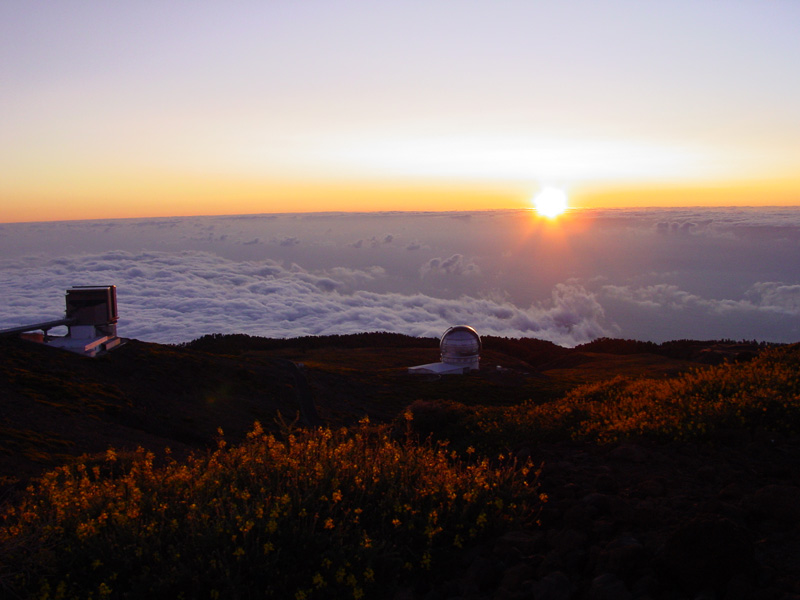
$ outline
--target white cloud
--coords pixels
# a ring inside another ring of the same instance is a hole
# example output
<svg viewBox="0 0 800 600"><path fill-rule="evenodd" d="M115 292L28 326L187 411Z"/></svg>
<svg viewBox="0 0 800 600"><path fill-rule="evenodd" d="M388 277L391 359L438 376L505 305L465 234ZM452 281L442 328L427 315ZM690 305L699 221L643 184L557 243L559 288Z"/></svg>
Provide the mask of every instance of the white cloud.
<svg viewBox="0 0 800 600"><path fill-rule="evenodd" d="M661 284L642 287L607 285L602 287L603 295L643 307L659 309L682 310L691 306L712 306L709 301L680 289L676 285Z"/></svg>
<svg viewBox="0 0 800 600"><path fill-rule="evenodd" d="M383 267L375 266L364 269L356 269L345 267L335 267L330 270L330 275L342 284L346 289L354 290L364 286L371 282L387 277L386 271Z"/></svg>
<svg viewBox="0 0 800 600"><path fill-rule="evenodd" d="M746 294L747 299L759 308L770 310L792 316L800 316L800 284L789 285L777 282L759 282L752 287Z"/></svg>
<svg viewBox="0 0 800 600"><path fill-rule="evenodd" d="M464 276L475 276L480 274L480 268L474 263L465 258L462 254L456 253L445 259L438 257L432 258L420 267L420 274L422 278L437 273L449 275Z"/></svg>
<svg viewBox="0 0 800 600"><path fill-rule="evenodd" d="M466 296L455 299L441 299L422 294L376 293L363 290L343 294L338 291L385 275L381 268L362 270L337 268L328 273L309 273L296 264L286 269L273 262L234 262L207 253L111 252L100 255L80 255L48 260L22 270L7 261L2 267L10 294L7 303L0 311L0 323L10 326L63 315L63 291L72 285L112 283L118 286L120 335L156 342L182 342L210 333L243 333L273 337L351 333L374 330L397 332L418 336L439 336L448 326L468 322L484 334L518 337L531 335L566 345L578 344L613 331L603 324L603 311L592 295L575 286L558 286L549 303L523 309L509 303Z"/></svg>
<svg viewBox="0 0 800 600"><path fill-rule="evenodd" d="M798 341L800 332L800 209L694 209L575 211L552 228L536 220L529 211L267 215L14 224L0 224L0 278L5 297L0 309L0 327L51 319L63 313L63 291L74 284L118 284L125 335L155 340L182 340L217 331L284 336L378 328L415 334L436 335L455 322L465 322L501 335L542 337L568 344L602 335L657 340L703 337Z"/></svg>
<svg viewBox="0 0 800 600"><path fill-rule="evenodd" d="M603 286L598 296L610 317L632 323L639 321L649 328L649 339L660 341L682 338L703 339L753 339L786 342L797 341L800 337L800 285L788 285L772 282L759 282L752 285L740 298L707 298L685 291L674 285L630 286Z"/></svg>
<svg viewBox="0 0 800 600"><path fill-rule="evenodd" d="M656 230L659 234L666 235L690 235L695 232L698 226L695 222L688 221L682 222L660 222L656 224Z"/></svg>
<svg viewBox="0 0 800 600"><path fill-rule="evenodd" d="M776 312L800 318L800 285L788 285L776 282L757 282L739 299L709 299L681 290L677 286L664 284L644 287L622 286L603 286L602 292L605 296L643 307L659 310L678 311L696 309L706 310L710 313L725 314L735 311L744 312L749 311L754 312L763 311Z"/></svg>

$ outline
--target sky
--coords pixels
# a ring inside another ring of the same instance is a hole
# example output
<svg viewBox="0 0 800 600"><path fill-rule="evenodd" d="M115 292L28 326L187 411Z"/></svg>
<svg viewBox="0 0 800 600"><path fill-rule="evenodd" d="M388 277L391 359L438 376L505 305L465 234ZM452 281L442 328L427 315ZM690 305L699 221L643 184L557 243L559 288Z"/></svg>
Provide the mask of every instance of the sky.
<svg viewBox="0 0 800 600"><path fill-rule="evenodd" d="M800 333L800 208L692 208L662 209L583 209L549 220L528 209L436 212L320 213L120 219L0 224L0 329L59 319L65 314L64 292L73 285L117 285L119 306L119 336L151 342L180 343L211 333L240 333L277 338L379 331L438 338L450 325L468 324L480 334L544 339L569 347L603 336L661 342L679 339L720 339L799 342Z"/></svg>
<svg viewBox="0 0 800 600"><path fill-rule="evenodd" d="M542 186L557 186L567 191L572 207L595 207L800 205L800 78L798 74L800 3L793 0L605 0L524 1L452 0L387 2L343 1L133 2L4 0L0 6L0 223L97 219L338 211L468 211L524 208Z"/></svg>

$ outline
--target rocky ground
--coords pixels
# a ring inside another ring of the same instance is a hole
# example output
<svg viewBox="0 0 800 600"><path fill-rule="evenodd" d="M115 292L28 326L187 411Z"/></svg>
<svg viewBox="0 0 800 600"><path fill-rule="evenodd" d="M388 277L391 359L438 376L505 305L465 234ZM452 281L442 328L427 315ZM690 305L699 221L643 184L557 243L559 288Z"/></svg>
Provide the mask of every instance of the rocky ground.
<svg viewBox="0 0 800 600"><path fill-rule="evenodd" d="M436 589L405 590L396 599L492 598L499 600L601 600L654 599L787 600L800 597L800 440L767 438L749 441L745 432L732 432L726 443L710 445L673 443L665 445L625 444L603 448L566 443L518 450L520 455L545 461L540 484L549 499L541 515L541 528L528 531L514 531L472 553L462 574Z"/></svg>

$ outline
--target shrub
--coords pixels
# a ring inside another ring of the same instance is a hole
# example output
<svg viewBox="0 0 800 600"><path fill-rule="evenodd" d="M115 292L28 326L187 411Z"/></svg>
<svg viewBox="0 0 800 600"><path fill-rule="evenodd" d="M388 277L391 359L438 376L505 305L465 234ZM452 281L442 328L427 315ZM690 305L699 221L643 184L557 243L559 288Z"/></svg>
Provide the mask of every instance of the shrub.
<svg viewBox="0 0 800 600"><path fill-rule="evenodd" d="M106 455L105 465L61 467L45 475L18 506L6 510L0 529L0 548L6 566L0 581L12 595L60 598L105 598L176 597L199 598L360 598L380 589L382 594L396 582L443 575L453 564L458 551L485 536L534 519L540 504L535 473L529 465L494 467L487 460L464 462L445 446L393 441L388 431L363 424L355 430L291 432L282 440L265 433L257 423L245 444L230 448L221 440L215 453L155 468L152 454L140 451L121 468L113 449Z"/></svg>
<svg viewBox="0 0 800 600"><path fill-rule="evenodd" d="M764 350L750 362L728 363L696 370L671 379L633 379L619 377L574 388L559 400L538 404L530 402L510 407L488 406L470 407L446 401L415 404L415 428L421 434L447 435L457 448L467 443L484 452L495 452L524 443L569 439L605 443L632 438L645 438L653 440L679 440L708 438L730 429L792 433L800 433L800 345Z"/></svg>
<svg viewBox="0 0 800 600"><path fill-rule="evenodd" d="M543 435L547 433L592 441L608 442L637 436L673 440L708 437L726 429L737 428L758 431L800 432L800 346L764 350L754 361L743 363L727 363L698 370L667 380L617 378L576 388L559 401L541 406L514 407L497 416L515 430L526 427Z"/></svg>

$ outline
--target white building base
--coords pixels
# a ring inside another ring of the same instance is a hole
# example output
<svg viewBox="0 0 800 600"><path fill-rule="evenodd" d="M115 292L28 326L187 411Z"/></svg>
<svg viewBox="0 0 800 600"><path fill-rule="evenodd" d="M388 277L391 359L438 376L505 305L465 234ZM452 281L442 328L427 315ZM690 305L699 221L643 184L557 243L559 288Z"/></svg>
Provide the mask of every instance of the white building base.
<svg viewBox="0 0 800 600"><path fill-rule="evenodd" d="M98 335L93 326L88 326L92 331L91 335L86 326L80 328L72 327L69 335L62 337L56 337L50 338L45 341L46 345L54 346L66 350L91 357L95 357L99 353L108 351L118 346L122 343L122 339L114 335ZM74 333L75 328L80 330ZM77 336L71 335L77 332Z"/></svg>
<svg viewBox="0 0 800 600"><path fill-rule="evenodd" d="M433 363L411 367L407 370L409 374L464 374L473 370L470 365L456 365L439 362L437 363Z"/></svg>

